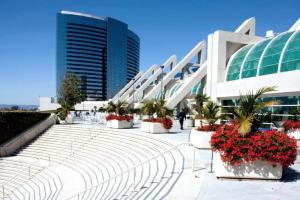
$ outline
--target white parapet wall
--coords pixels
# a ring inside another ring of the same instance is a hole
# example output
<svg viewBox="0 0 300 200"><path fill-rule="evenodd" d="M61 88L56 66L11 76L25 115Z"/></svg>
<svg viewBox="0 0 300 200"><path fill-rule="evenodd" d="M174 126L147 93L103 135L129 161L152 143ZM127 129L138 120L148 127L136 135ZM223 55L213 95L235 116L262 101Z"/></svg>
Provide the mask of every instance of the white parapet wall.
<svg viewBox="0 0 300 200"><path fill-rule="evenodd" d="M44 111L55 110L61 107L58 103L55 102L53 97L39 97L39 111Z"/></svg>
<svg viewBox="0 0 300 200"><path fill-rule="evenodd" d="M101 107L105 107L108 103L108 101L85 101L75 105L75 110L83 110L87 111L94 110L95 106L98 110ZM46 111L55 110L61 107L58 103L55 102L53 97L40 97L39 100L39 111Z"/></svg>

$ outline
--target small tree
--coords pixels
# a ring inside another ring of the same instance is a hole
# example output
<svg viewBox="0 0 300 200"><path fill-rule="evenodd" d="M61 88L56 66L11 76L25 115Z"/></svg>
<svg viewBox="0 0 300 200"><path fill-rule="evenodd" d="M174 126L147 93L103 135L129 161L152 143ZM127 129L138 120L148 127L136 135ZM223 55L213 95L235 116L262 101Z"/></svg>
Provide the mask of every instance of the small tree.
<svg viewBox="0 0 300 200"><path fill-rule="evenodd" d="M255 93L251 92L253 91L248 91L245 95L241 95L239 100L239 104L238 107L232 110L234 116L238 123L238 131L240 135L245 136L249 134L251 132L255 132L258 130L260 122L259 117L257 113L262 109L268 106L272 106L272 105L277 102L273 100L265 102L258 100L266 93L271 92L276 90L276 87L272 86L274 87L264 87L260 89Z"/></svg>
<svg viewBox="0 0 300 200"><path fill-rule="evenodd" d="M106 111L109 113L115 113L116 111L116 105L111 101L107 103L109 104L106 106Z"/></svg>
<svg viewBox="0 0 300 200"><path fill-rule="evenodd" d="M192 105L192 107L197 113L197 117L201 118L200 119L200 125L202 126L203 110L204 103L206 103L210 98L205 94L199 93L201 94L196 95L195 98L196 101L195 104Z"/></svg>
<svg viewBox="0 0 300 200"><path fill-rule="evenodd" d="M173 110L170 109L165 106L166 102L164 99L158 99L160 100L155 100L154 102L155 112L157 115L157 117L161 118L165 118L167 116L171 116L173 114Z"/></svg>
<svg viewBox="0 0 300 200"><path fill-rule="evenodd" d="M120 116L122 116L128 114L128 109L127 111L128 105L129 104L124 101L119 101L115 104L116 108L115 113Z"/></svg>
<svg viewBox="0 0 300 200"><path fill-rule="evenodd" d="M106 109L107 112L110 113L115 113L117 115L122 116L127 114L128 112L128 103L127 103L124 101L119 101L115 103L114 103L111 101L110 101L107 106Z"/></svg>
<svg viewBox="0 0 300 200"><path fill-rule="evenodd" d="M61 108L59 112L59 114L61 118L65 118L65 116L67 113L69 111L74 108L74 105L83 101L84 100L83 96L80 91L79 87L81 82L79 78L76 75L72 74L67 74L64 79L61 86L59 95L58 102L61 106Z"/></svg>
<svg viewBox="0 0 300 200"><path fill-rule="evenodd" d="M106 113L106 109L105 108L101 106L101 107L98 108L98 112L104 113L105 111Z"/></svg>
<svg viewBox="0 0 300 200"><path fill-rule="evenodd" d="M212 129L217 120L221 119L220 118L220 105L212 101L208 101L205 105L202 111L203 113L204 118L205 118L209 125L210 129Z"/></svg>
<svg viewBox="0 0 300 200"><path fill-rule="evenodd" d="M154 114L156 110L154 100L144 100L143 103L143 108L142 106L141 110L144 115L148 115L148 117L152 119Z"/></svg>

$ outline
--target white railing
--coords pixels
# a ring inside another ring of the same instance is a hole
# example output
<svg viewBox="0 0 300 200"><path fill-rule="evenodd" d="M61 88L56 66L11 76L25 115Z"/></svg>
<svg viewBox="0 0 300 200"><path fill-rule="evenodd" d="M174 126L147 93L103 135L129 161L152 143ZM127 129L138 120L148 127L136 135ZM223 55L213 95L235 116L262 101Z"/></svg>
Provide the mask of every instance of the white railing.
<svg viewBox="0 0 300 200"><path fill-rule="evenodd" d="M12 182L18 177L21 176L21 172L28 172L28 180L29 180L33 177L32 174L32 170L30 170L34 167L32 166L36 166L40 168L39 170L38 168L38 173L40 172L45 169L45 167L34 165L38 162L42 160L43 159L38 159L31 163L30 163L26 166L25 166L19 170L17 174L16 174L12 177L3 183L2 182L1 189L2 195L1 195L3 200L7 197L8 198L10 198L10 194L7 192L6 191L6 186ZM13 194L15 192L11 190L10 190ZM23 164L23 162L18 162L21 163ZM36 175L37 173L33 174Z"/></svg>
<svg viewBox="0 0 300 200"><path fill-rule="evenodd" d="M6 189L7 185L14 181L17 178L23 174L20 172L28 172L28 180L29 180L38 173L32 174L31 170L33 166L37 166L37 165L34 165L40 161L43 161L43 163L46 159L38 157L33 156L31 157L37 159L23 168L15 175L8 180L3 183L0 188L1 188L2 195L1 196L3 200L6 198L12 199L10 197L10 195L15 191L11 191L11 194L7 193L9 192L4 192L8 189ZM92 135L92 129L88 127L89 133L89 135L90 139L77 146L77 148L75 149L73 143L79 139L80 139L80 136L78 136L69 143L70 145L71 146L67 145L62 148L61 152L70 152L70 154L65 156L65 157L59 159L60 161L55 163L60 164L62 163L68 159L72 158L74 155L74 150L79 150L87 144L88 144L91 139L91 138L96 136L96 134ZM45 154L46 158L47 157L48 165L49 167L51 164L51 158L50 154L46 153ZM47 166L38 166L40 168L39 172L43 171ZM85 178L84 180L85 184L85 188L87 188L87 184ZM23 162L19 162L22 163L23 165Z"/></svg>
<svg viewBox="0 0 300 200"><path fill-rule="evenodd" d="M130 174L131 171L133 175L132 182L132 191L135 192L136 186L136 180L135 173L138 167L142 166L142 165L150 163L150 161L154 160L162 156L167 153L171 152L172 150L177 149L177 151L179 147L183 145L190 145L190 143L181 143L179 144L174 146L162 152L157 155L150 158L128 169L105 180L98 184L88 188L66 199L69 200L73 199L77 199L79 200L81 195L83 196L85 193L101 186L106 183L111 181L127 173ZM183 156L183 164L184 166L185 159Z"/></svg>

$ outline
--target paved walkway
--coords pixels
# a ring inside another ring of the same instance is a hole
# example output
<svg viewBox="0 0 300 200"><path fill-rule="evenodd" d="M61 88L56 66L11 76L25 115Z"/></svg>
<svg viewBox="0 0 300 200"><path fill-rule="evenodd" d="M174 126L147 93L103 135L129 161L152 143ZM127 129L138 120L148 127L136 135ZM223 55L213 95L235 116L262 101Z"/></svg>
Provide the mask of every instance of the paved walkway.
<svg viewBox="0 0 300 200"><path fill-rule="evenodd" d="M217 179L212 172L210 174L210 157L211 153L207 150L198 150L196 153L196 168L195 172L189 174L190 178L182 179L180 184L178 184L179 192L181 187L182 186L186 185L194 188L195 180L200 179L197 183L198 194L196 199L201 200L212 200L216 199L229 200L235 199L256 200L300 200L300 158L299 154L294 165L284 171L283 180L281 181L248 180L222 179ZM186 127L187 128L181 132L178 125L178 121L175 121L174 126L171 130L171 134L157 134L153 136L174 144L188 141L190 128ZM187 152L191 150L186 147L185 149L187 157L187 162L191 161L193 155ZM174 195L172 199L193 199L191 198L179 198Z"/></svg>
<svg viewBox="0 0 300 200"><path fill-rule="evenodd" d="M186 145L179 146L181 152L185 156L184 163L184 169L180 175L174 175L180 177L174 183L173 185L162 190L162 192L168 195L162 199L173 200L194 200L192 199L206 200L223 199L221 200L244 199L253 199L257 200L261 199L266 200L296 200L300 199L300 157L299 155L295 165L285 171L283 181L263 181L253 180L217 179L211 171L211 151L207 150L197 150L196 155L195 172L192 171L192 167L193 147ZM170 131L170 133L160 134L149 134L140 131L138 122L133 129L118 130L131 137L135 137L148 136L168 143L170 146L188 142L191 128L187 127L182 131L180 130L178 121L175 121L174 125ZM75 177L70 169L66 169L66 166L53 165L47 169L57 173L49 174L49 177L53 177L52 189L57 187L57 192L54 194L53 199L60 190L60 183L74 182L74 179L81 179L81 177ZM60 199L65 199L69 194L74 193L74 189L80 191L83 185L76 181L76 189L71 185L75 184L65 184L61 192L67 195L62 195ZM95 127L101 128L106 126L103 124L88 124L79 126L92 128ZM85 138L90 138L92 131ZM55 162L54 157L51 157L51 162ZM116 134L116 137L121 137L121 135ZM0 173L5 171L0 168ZM148 142L142 145L150 145ZM24 181L25 182L27 178L25 176ZM145 177L144 173L141 177ZM71 175L73 179L69 179ZM12 165L10 160L9 165ZM0 164L5 162L3 160ZM132 135L127 133L133 133ZM40 180L42 183L43 179ZM129 195L127 198L130 199ZM73 187L68 187L69 185Z"/></svg>

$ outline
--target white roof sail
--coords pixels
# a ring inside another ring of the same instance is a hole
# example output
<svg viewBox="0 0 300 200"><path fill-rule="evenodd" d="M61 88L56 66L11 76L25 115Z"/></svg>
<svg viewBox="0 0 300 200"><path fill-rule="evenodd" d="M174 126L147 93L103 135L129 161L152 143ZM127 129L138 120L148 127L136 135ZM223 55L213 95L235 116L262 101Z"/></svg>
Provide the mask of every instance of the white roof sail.
<svg viewBox="0 0 300 200"><path fill-rule="evenodd" d="M235 31L235 33L247 34L250 35L254 36L255 34L255 29L256 19L253 17L252 17L248 19L243 22Z"/></svg>
<svg viewBox="0 0 300 200"><path fill-rule="evenodd" d="M300 30L300 18L298 18L298 19L289 30L289 31L293 31Z"/></svg>

